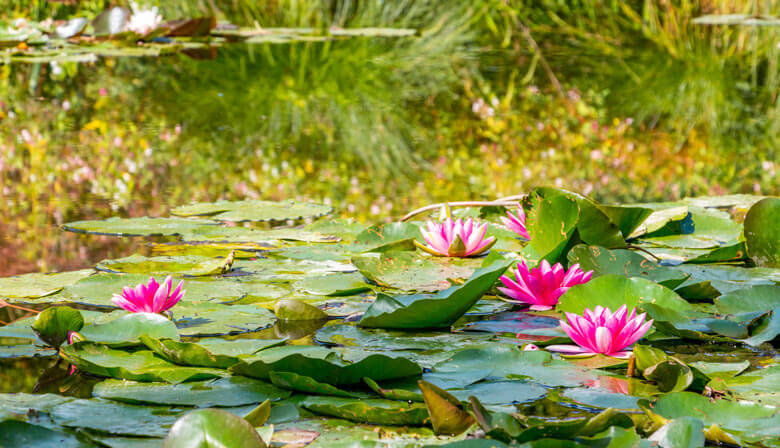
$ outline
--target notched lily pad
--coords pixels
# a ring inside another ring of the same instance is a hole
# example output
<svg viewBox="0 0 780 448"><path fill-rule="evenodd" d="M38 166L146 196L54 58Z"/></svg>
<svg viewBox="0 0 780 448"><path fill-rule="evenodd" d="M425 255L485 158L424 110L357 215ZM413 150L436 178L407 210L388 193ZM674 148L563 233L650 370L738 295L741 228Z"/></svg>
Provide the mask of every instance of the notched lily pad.
<svg viewBox="0 0 780 448"><path fill-rule="evenodd" d="M219 224L214 221L177 218L151 218L147 217L131 218L121 218L113 217L100 221L79 221L67 223L61 227L65 230L78 233L119 236L174 236L183 234L205 226Z"/></svg>

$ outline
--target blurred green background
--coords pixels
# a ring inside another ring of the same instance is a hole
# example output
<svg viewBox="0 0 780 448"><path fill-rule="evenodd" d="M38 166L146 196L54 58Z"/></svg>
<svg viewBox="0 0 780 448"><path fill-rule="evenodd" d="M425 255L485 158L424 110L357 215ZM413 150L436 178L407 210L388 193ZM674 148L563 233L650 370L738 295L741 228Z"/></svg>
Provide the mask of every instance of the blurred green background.
<svg viewBox="0 0 780 448"><path fill-rule="evenodd" d="M207 57L182 54L166 57L101 59L93 63L0 64L0 275L84 267L132 243L62 234L56 226L70 220L122 216L164 216L171 205L215 199L308 199L333 203L341 214L372 222L396 218L421 205L446 200L488 199L522 193L532 186L548 184L570 188L605 202L671 200L690 195L740 193L778 194L779 27L696 25L691 20L705 14L778 15L780 1L736 0L663 1L573 0L360 0L169 0L156 2L165 19L211 15L243 27L401 27L419 29L418 37L371 37L332 41L222 46ZM124 2L0 0L0 21L92 18L107 6Z"/></svg>

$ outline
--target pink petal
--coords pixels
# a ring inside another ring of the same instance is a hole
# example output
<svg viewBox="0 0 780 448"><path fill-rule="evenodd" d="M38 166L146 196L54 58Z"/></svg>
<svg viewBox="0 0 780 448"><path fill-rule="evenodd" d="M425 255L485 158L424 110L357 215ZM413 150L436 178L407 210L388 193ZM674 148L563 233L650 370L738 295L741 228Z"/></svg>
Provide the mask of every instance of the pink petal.
<svg viewBox="0 0 780 448"><path fill-rule="evenodd" d="M595 353L589 351L581 347L573 345L567 345L563 344L559 345L550 345L544 348L547 350L561 353L582 354L591 353L595 355Z"/></svg>
<svg viewBox="0 0 780 448"><path fill-rule="evenodd" d="M595 335L595 348L597 348L600 353L610 353L612 350L612 335L610 331L605 327L599 326L601 327L596 328Z"/></svg>

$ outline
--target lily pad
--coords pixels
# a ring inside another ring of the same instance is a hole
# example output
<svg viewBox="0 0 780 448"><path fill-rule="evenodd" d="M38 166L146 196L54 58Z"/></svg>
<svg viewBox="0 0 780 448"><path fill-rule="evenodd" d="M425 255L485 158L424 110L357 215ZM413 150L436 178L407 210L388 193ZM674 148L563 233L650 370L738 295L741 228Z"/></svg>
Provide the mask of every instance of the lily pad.
<svg viewBox="0 0 780 448"><path fill-rule="evenodd" d="M80 332L84 339L94 342L105 344L113 347L117 347L141 344L140 338L143 334L153 338L165 338L178 339L178 332L174 323L164 316L153 313L130 313L109 321L85 326Z"/></svg>
<svg viewBox="0 0 780 448"><path fill-rule="evenodd" d="M409 251L393 251L379 254L375 253L367 254L351 258L353 265L367 278L378 285L408 291L436 291L447 288L452 285L447 279L458 279L470 276L473 272L472 268L457 265L447 260L438 260Z"/></svg>
<svg viewBox="0 0 780 448"><path fill-rule="evenodd" d="M760 266L780 268L780 232L778 232L778 224L780 220L780 198L766 198L759 201L752 206L745 217L744 231L748 255Z"/></svg>
<svg viewBox="0 0 780 448"><path fill-rule="evenodd" d="M33 330L46 343L56 348L60 346L67 338L69 331L79 332L84 324L84 319L80 311L74 309L66 306L49 307L37 315L32 325Z"/></svg>
<svg viewBox="0 0 780 448"><path fill-rule="evenodd" d="M61 290L65 287L73 284L80 280L93 274L93 269L75 271L51 274L46 274L34 273L11 277L0 278L0 297L11 298L26 298L33 299L50 295L55 293Z"/></svg>
<svg viewBox="0 0 780 448"><path fill-rule="evenodd" d="M310 377L305 376L290 372L270 372L269 377L272 384L283 389L309 394L324 395L351 398L357 398L358 396L354 394L337 388L329 384L319 382Z"/></svg>
<svg viewBox="0 0 780 448"><path fill-rule="evenodd" d="M244 201L221 201L210 203L199 203L177 207L171 210L171 214L179 216L208 216L213 219L221 221L243 222L248 221L276 221L299 220L309 218L318 218L332 213L333 208L328 205L304 202L286 201L278 202L254 200Z"/></svg>
<svg viewBox="0 0 780 448"><path fill-rule="evenodd" d="M122 273L160 275L175 274L187 276L205 276L223 274L230 270L234 259L226 253L226 258L214 258L198 256L175 256L147 257L135 254L131 256L113 260L103 260L95 267L99 270L115 273Z"/></svg>
<svg viewBox="0 0 780 448"><path fill-rule="evenodd" d="M67 223L62 226L63 229L73 232L102 235L123 236L174 236L183 234L205 226L219 224L213 221L176 218L151 218L147 217L133 218L119 218L115 217L100 221L80 221Z"/></svg>
<svg viewBox="0 0 780 448"><path fill-rule="evenodd" d="M27 447L48 448L91 448L93 445L82 442L76 436L25 422L14 420L0 421L0 434L3 434L3 439L0 443L0 447Z"/></svg>
<svg viewBox="0 0 780 448"><path fill-rule="evenodd" d="M669 321L679 323L687 321L694 310L692 306L672 291L654 282L641 278L627 278L621 275L614 275L610 274L594 278L588 283L574 286L562 296L555 310L574 313L582 315L585 308L593 309L598 305L609 308L615 311L625 304L629 310L637 307L648 313L650 317L658 321Z"/></svg>
<svg viewBox="0 0 780 448"><path fill-rule="evenodd" d="M552 263L556 262L562 257L565 247L573 235L580 217L580 208L576 198L564 195L557 195L549 198L543 198L536 195L527 218L527 227L531 240L529 246L543 258Z"/></svg>
<svg viewBox="0 0 780 448"><path fill-rule="evenodd" d="M330 397L312 396L301 401L300 405L313 413L341 418L356 422L384 425L394 425L399 426L408 425L419 426L424 424L429 419L427 409L423 404L377 399L355 399L336 397Z"/></svg>
<svg viewBox="0 0 780 448"><path fill-rule="evenodd" d="M291 372L310 377L316 381L333 385L355 384L361 382L363 377L369 377L378 381L416 376L422 373L420 366L402 357L393 357L382 354L369 354L361 359L354 362L343 361L336 352L317 346L282 346L261 351L254 355L243 358L242 362L230 368L233 373L268 380L271 372Z"/></svg>
<svg viewBox="0 0 780 448"><path fill-rule="evenodd" d="M299 300L290 299L277 301L274 308L274 312L277 318L283 320L291 320L295 321L302 320L314 320L327 319L328 315L317 307L308 304Z"/></svg>
<svg viewBox="0 0 780 448"><path fill-rule="evenodd" d="M207 448L211 446L217 446L241 448L266 448L266 444L251 424L242 418L220 409L201 409L190 412L176 421L166 438L164 444L164 448Z"/></svg>
<svg viewBox="0 0 780 448"><path fill-rule="evenodd" d="M499 260L486 267L478 269L466 282L458 286L454 286L433 295L391 296L379 293L376 300L366 312L359 323L362 327L385 328L420 329L429 328L443 328L451 325L479 300L511 263L509 260Z"/></svg>
<svg viewBox="0 0 780 448"><path fill-rule="evenodd" d="M229 340L221 338L208 338L202 339L197 342L182 342L171 339L157 339L147 336L141 336L140 340L151 350L160 356L176 364L189 366L217 368L226 369L239 362L238 356L253 354L261 350L284 343L284 339L255 339Z"/></svg>
<svg viewBox="0 0 780 448"><path fill-rule="evenodd" d="M95 385L93 392L95 397L133 404L148 404L207 407L217 406L224 407L240 406L263 402L268 399L275 400L283 399L291 396L290 392L279 388L267 383L244 377L236 376L207 381L191 382L180 384L136 382L121 380L107 380Z"/></svg>
<svg viewBox="0 0 780 448"><path fill-rule="evenodd" d="M355 273L338 273L336 274L306 278L293 284L293 288L301 293L314 295L335 296L348 296L358 294L364 292L371 291L370 286L365 283L362 275Z"/></svg>
<svg viewBox="0 0 780 448"><path fill-rule="evenodd" d="M434 430L438 434L446 434L455 435L460 434L467 430L475 421L468 413L463 410L461 404L458 399L435 385L423 381L419 381L419 386L425 401L425 404L428 410Z"/></svg>
<svg viewBox="0 0 780 448"><path fill-rule="evenodd" d="M204 303L181 302L172 309L174 314L174 320L181 336L208 336L241 333L258 330L272 325L275 320L274 314L267 309L252 305L226 305L215 303Z"/></svg>
<svg viewBox="0 0 780 448"><path fill-rule="evenodd" d="M118 435L153 437L161 437L166 435L169 427L175 422L180 412L167 407L139 406L93 399L76 399L51 408L50 414L53 420L57 425L75 428L83 428Z"/></svg>
<svg viewBox="0 0 780 448"><path fill-rule="evenodd" d="M398 222L387 224L372 226L364 230L355 237L355 245L359 246L360 251L369 252L385 252L390 248L397 249L399 245L403 246L404 243L410 243L415 240L422 242L423 238L418 225L412 223ZM412 243L411 247L414 247Z"/></svg>
<svg viewBox="0 0 780 448"><path fill-rule="evenodd" d="M177 383L217 378L225 375L225 371L214 369L178 366L156 356L153 352L144 350L131 353L110 348L104 345L83 341L62 347L60 354L78 369L97 376L138 381Z"/></svg>
<svg viewBox="0 0 780 448"><path fill-rule="evenodd" d="M689 276L683 272L667 267L661 266L630 250L619 249L611 250L596 246L577 245L570 250L568 254L569 263L579 263L582 270L593 270L595 276L610 274L623 275L627 277L639 277L651 280L669 288L674 289L685 281Z"/></svg>

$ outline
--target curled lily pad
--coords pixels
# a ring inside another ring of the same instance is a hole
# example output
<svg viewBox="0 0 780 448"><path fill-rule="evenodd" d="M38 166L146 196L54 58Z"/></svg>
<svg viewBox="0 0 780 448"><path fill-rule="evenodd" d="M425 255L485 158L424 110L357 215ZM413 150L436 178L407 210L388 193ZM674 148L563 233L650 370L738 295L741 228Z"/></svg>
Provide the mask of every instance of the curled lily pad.
<svg viewBox="0 0 780 448"><path fill-rule="evenodd" d="M80 311L74 309L66 306L49 307L37 315L32 325L33 330L46 343L56 348L60 346L68 337L68 333L72 331L77 332L84 326L84 319Z"/></svg>
<svg viewBox="0 0 780 448"><path fill-rule="evenodd" d="M326 205L313 203L289 201L278 202L253 200L245 201L222 201L210 203L198 203L174 208L171 213L178 216L208 216L216 220L237 222L248 221L277 221L298 220L308 218L318 218L331 213L333 208Z"/></svg>
<svg viewBox="0 0 780 448"><path fill-rule="evenodd" d="M425 295L421 294L395 297L379 293L377 299L365 313L359 324L364 327L413 329L440 328L450 326L476 303L506 269L510 265L510 260L497 260L489 266L478 269L464 284L457 286L453 286L434 295Z"/></svg>
<svg viewBox="0 0 780 448"><path fill-rule="evenodd" d="M284 346L261 351L254 355L242 358L242 362L230 368L232 372L260 379L269 379L270 372L291 372L310 377L319 382L334 385L339 385L360 383L365 376L379 381L414 376L421 374L422 370L420 366L402 357L393 357L382 354L371 354L353 362L346 362L334 351L318 346Z"/></svg>
<svg viewBox="0 0 780 448"><path fill-rule="evenodd" d="M527 218L527 227L531 240L529 245L540 257L552 262L557 261L563 254L565 247L573 235L580 218L580 209L577 199L568 195L555 195L549 198L534 195Z"/></svg>
<svg viewBox="0 0 780 448"><path fill-rule="evenodd" d="M285 389L310 394L334 396L352 398L358 397L357 395L337 388L329 384L319 382L310 377L304 376L291 372L269 372L269 380L276 386Z"/></svg>
<svg viewBox="0 0 780 448"><path fill-rule="evenodd" d="M442 389L425 381L419 381L418 384L424 398L426 407L428 410L434 430L438 434L444 434L457 435L467 430L475 421L469 414L462 409L462 406L458 399Z"/></svg>

